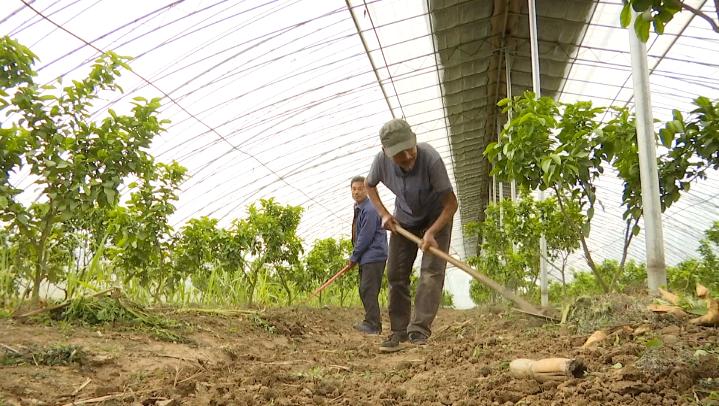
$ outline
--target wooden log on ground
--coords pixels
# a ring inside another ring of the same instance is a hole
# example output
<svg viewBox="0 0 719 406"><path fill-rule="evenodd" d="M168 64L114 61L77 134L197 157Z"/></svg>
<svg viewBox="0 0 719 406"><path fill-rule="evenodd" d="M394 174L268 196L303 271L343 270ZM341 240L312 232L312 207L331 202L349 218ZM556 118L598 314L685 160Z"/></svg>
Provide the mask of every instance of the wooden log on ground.
<svg viewBox="0 0 719 406"><path fill-rule="evenodd" d="M525 359L519 359L513 360L510 364L510 374L516 378L529 378L537 380L539 382L556 381L556 382L572 378L578 378L583 377L586 367L581 361L575 359L561 358L548 358L539 360Z"/></svg>

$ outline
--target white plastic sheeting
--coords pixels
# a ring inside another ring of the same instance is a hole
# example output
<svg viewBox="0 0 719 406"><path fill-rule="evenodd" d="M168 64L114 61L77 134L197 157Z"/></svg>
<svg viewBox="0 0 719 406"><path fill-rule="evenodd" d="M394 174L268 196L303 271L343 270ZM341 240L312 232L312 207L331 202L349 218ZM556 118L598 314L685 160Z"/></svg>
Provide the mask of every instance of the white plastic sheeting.
<svg viewBox="0 0 719 406"><path fill-rule="evenodd" d="M261 198L275 197L280 202L305 207L300 233L309 248L314 239L349 235L352 215L349 178L367 172L372 158L379 150L378 130L393 114L406 117L422 142L429 142L443 155L453 180L455 159L464 159L450 145L440 87L443 70L438 64L427 11L428 2L420 0L350 1L388 99L384 97L344 0L228 0L156 2L124 1L28 0L29 6L18 0L7 0L0 15L0 35L8 34L29 46L42 59L36 67L43 82L49 82L62 75L65 81L84 75L98 53L93 47L135 57L131 65L136 74L126 73L120 82L126 92L122 98L107 97L98 114L108 106L123 112L133 96L155 97L164 94L162 117L173 121L152 147L160 161L177 160L190 170L172 221L176 228L192 217L204 215L220 218L222 225L245 214L247 206ZM698 95L719 98L719 36L702 20L682 12L668 26L665 36L652 36L648 42L655 118L666 119L673 107L688 112L690 100ZM599 0L576 55L566 55L571 65L559 97L563 102L590 99L601 105L631 105L631 81L626 31L618 27L620 2ZM719 216L717 201L719 178L714 172L709 180L699 183L664 215L667 261L669 265L692 255L703 230ZM597 212L589 245L597 258L618 258L622 245L621 186L615 177L605 176L600 183L599 196L606 210ZM467 291L469 277L451 268L446 282L460 308L471 305ZM452 254L465 258L459 214L454 223ZM631 257L642 260L644 246L641 236L632 244ZM691 4L716 17L711 2L692 0ZM18 173L16 183L32 188L32 177ZM537 7L562 7L562 1L543 1ZM381 196L390 207L394 199L385 189ZM570 265L581 267L583 258L576 256ZM32 190L24 195L30 200L38 194ZM478 204L474 201L460 201L461 206Z"/></svg>

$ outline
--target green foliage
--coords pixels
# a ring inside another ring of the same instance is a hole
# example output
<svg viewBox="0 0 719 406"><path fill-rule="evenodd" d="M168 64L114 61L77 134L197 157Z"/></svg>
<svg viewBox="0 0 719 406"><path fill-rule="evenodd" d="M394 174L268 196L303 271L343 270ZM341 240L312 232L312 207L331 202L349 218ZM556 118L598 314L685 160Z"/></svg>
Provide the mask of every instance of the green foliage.
<svg viewBox="0 0 719 406"><path fill-rule="evenodd" d="M249 315L249 319L254 326L271 334L274 334L276 331L276 327L270 322L257 313L253 313Z"/></svg>
<svg viewBox="0 0 719 406"><path fill-rule="evenodd" d="M663 34L666 24L670 22L676 13L682 10L682 2L679 0L624 0L624 4L620 16L621 27L626 28L631 24L632 18L632 10L639 13L634 22L634 30L642 42L647 42L649 35L650 26L653 26L655 34Z"/></svg>
<svg viewBox="0 0 719 406"><path fill-rule="evenodd" d="M158 339L163 341L180 342L188 342L187 339L173 331L181 326L178 322L161 316L149 313L136 304L123 297L115 295L115 297L83 298L74 299L66 308L54 316L57 320L88 325L123 324L131 326L150 333Z"/></svg>
<svg viewBox="0 0 719 406"><path fill-rule="evenodd" d="M173 244L173 260L174 274L192 278L192 283L201 290L205 290L215 270L222 270L220 266L220 249L228 249L224 243L229 236L226 230L218 228L218 220L203 216L204 217L190 219L174 237Z"/></svg>
<svg viewBox="0 0 719 406"><path fill-rule="evenodd" d="M580 225L584 220L577 205L571 203L566 206L564 211L559 210L556 199L550 198L540 202L535 201L529 194L516 201L503 200L498 204L490 204L487 209L485 222L479 223L471 223L466 226L467 234L482 235L482 241L478 256L469 259L470 263L476 266L478 270L514 292L529 295L535 294L540 258L538 249L540 236L545 235L549 260L564 259L578 247ZM477 304L495 300L495 292L473 280L470 287L470 295Z"/></svg>
<svg viewBox="0 0 719 406"><path fill-rule="evenodd" d="M9 236L6 230L0 229L0 310L4 307L8 307L12 305L18 289L18 276L17 272L14 272L11 259L15 256L15 252L18 246L10 245Z"/></svg>
<svg viewBox="0 0 719 406"><path fill-rule="evenodd" d="M448 291L443 289L442 294L442 298L440 304L441 308L454 308L454 298L452 294Z"/></svg>
<svg viewBox="0 0 719 406"><path fill-rule="evenodd" d="M661 144L669 150L659 158L660 193L662 197L662 209L667 208L679 199L681 193L689 190L692 181L706 178L706 170L710 168L715 169L719 168L719 100L713 102L705 97L698 97L692 103L698 107L686 118L677 110L673 110L673 119L667 122L659 132L659 137Z"/></svg>
<svg viewBox="0 0 719 406"><path fill-rule="evenodd" d="M694 295L696 283L701 283L715 293L719 290L719 275L717 271L719 248L719 220L705 231L705 236L701 241L698 250L700 258L687 260L667 268L668 284L668 290L681 294ZM615 286L618 291L626 293L633 293L644 290L646 286L646 268L644 264L639 264L629 260L623 268L616 260L605 260L599 266L601 272L615 280ZM550 283L549 293L550 300L560 302L564 299L598 295L603 293L595 278L587 272L574 272L572 281L565 285L558 283Z"/></svg>
<svg viewBox="0 0 719 406"><path fill-rule="evenodd" d="M523 190L553 190L560 210L567 211L566 206L571 203L579 206L586 219L581 228L580 240L589 266L604 292L612 289L615 282L610 275L603 275L594 262L585 240L589 234L596 203L596 181L608 164L615 169L624 186L622 201L625 211L624 246L620 268L624 263L631 241L640 231L638 223L642 214L641 191L635 121L627 109L609 109L593 107L589 102L562 104L545 97L537 99L533 93L527 92L524 96L501 100L504 111L513 110L513 118L503 129L497 142L489 145L484 153L493 165L492 174L505 181L514 179ZM658 161L662 210L670 207L696 178L704 178L706 169L719 167L719 135L717 119L719 103L712 103L708 98L700 97L694 101L698 107L689 121L685 121L680 113L675 111L674 117L661 132L663 142L668 149L659 156ZM608 111L611 119L603 124L597 121L598 115Z"/></svg>
<svg viewBox="0 0 719 406"><path fill-rule="evenodd" d="M719 263L717 255L719 254L719 221L716 221L710 228L705 231L705 236L700 242L698 250L701 259L689 259L667 269L668 281L670 290L685 293L694 294L696 283L700 283L704 285L713 292L719 292Z"/></svg>
<svg viewBox="0 0 719 406"><path fill-rule="evenodd" d="M88 355L81 346L75 345L57 345L39 349L30 349L22 351L12 350L5 348L4 353L0 358L0 365L45 365L49 366L68 365L74 363L82 364Z"/></svg>
<svg viewBox="0 0 719 406"><path fill-rule="evenodd" d="M249 287L249 301L252 305L254 290L261 271L265 270L282 285L287 295L288 304L292 302L293 298L290 282L291 272L299 262L299 256L303 251L300 239L296 233L301 218L302 208L298 206L284 206L277 203L272 199L261 199L259 208L254 204L249 207L249 215L244 224L246 228L245 235L250 237L249 250L252 257L252 262L245 274Z"/></svg>
<svg viewBox="0 0 719 406"><path fill-rule="evenodd" d="M157 302L164 290L172 290L177 284L182 282L182 274L177 275L169 264L170 260L171 237L172 229L168 223L169 216L174 213L175 208L172 202L178 199L177 192L186 172L185 168L174 162L170 164L158 163L139 184L131 183L130 188L135 190L131 193L126 207L117 206L109 214L109 233L114 247L109 251L110 257L122 273L120 277L126 282L136 278L145 286L152 287Z"/></svg>
<svg viewBox="0 0 719 406"><path fill-rule="evenodd" d="M598 268L602 275L605 275L615 281L614 285L616 291L627 293L634 293L643 290L646 286L646 268L644 264L639 264L634 261L629 261L622 267L618 261L614 260L604 260L602 263L598 264ZM603 290L596 280L590 273L573 271L573 277L571 282L564 284L556 282L551 282L549 288L549 295L550 301L561 302L569 298L575 298L585 296L593 296L602 294Z"/></svg>
<svg viewBox="0 0 719 406"><path fill-rule="evenodd" d="M66 299L117 285L139 303L166 301L183 304L252 305L257 300L264 304L291 303L298 295L311 291L344 265L351 249L349 240L320 242L307 260L300 260L304 250L296 232L303 208L282 205L269 198L251 206L245 218L232 220L228 226L220 227L217 220L208 218L191 219L177 232L169 224L186 170L176 163L157 163L148 151L154 136L163 132L166 121L158 119L159 99L134 98L126 116L109 109L100 119L90 114L99 96L123 90L116 83L121 72L128 69L127 58L108 52L95 61L85 79L39 87L32 68L37 58L30 50L9 37L0 37L0 114L7 118L0 125L0 307L8 308L31 291L33 300L38 301L41 282L65 291ZM118 302L95 304L73 302L68 317L88 322L116 322L129 314ZM36 203L25 205L16 199L22 191L9 180L16 173L30 174L42 190ZM357 303L357 278L350 275L339 280L325 293L339 298L340 304Z"/></svg>
<svg viewBox="0 0 719 406"><path fill-rule="evenodd" d="M343 268L347 263L352 251L351 241L346 239L335 240L334 237L315 241L314 245L305 258L305 268L304 277L299 279L302 291L311 292ZM343 307L348 294L358 288L358 270L356 266L345 275L336 280L333 284L318 295L318 302L322 305L324 296L336 294L339 298L339 304Z"/></svg>
<svg viewBox="0 0 719 406"><path fill-rule="evenodd" d="M23 260L33 265L31 270L23 266L17 269L33 281L32 299L38 301L40 283L47 279L53 280L53 245L73 227L73 219L91 217L93 212L114 207L118 202L118 188L126 177L133 176L143 179L154 169L153 160L147 151L154 136L162 132L165 122L158 119L159 99L135 98L130 115L119 115L110 109L106 117L98 121L92 120L90 111L100 92L122 91L115 81L122 69L129 69L125 59L109 51L94 63L87 77L60 88L51 85L39 86L32 81L36 73L31 69L36 58L29 50L5 36L0 43L0 59L7 62L0 88L0 111L13 119L3 121L0 131L0 153L3 157L0 175L0 218L12 225L28 245ZM36 183L41 189L40 202L27 207L14 199L22 191L10 185L9 174L25 171L37 178Z"/></svg>

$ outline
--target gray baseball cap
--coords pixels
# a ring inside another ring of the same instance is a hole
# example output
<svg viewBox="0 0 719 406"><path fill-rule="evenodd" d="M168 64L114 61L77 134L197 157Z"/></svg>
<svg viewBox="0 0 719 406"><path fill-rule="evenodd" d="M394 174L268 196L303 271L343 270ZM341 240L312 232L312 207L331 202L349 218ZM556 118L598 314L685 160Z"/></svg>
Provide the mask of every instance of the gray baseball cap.
<svg viewBox="0 0 719 406"><path fill-rule="evenodd" d="M407 122L402 119L392 119L383 125L379 134L384 151L387 156L391 157L405 150L416 146L416 136Z"/></svg>

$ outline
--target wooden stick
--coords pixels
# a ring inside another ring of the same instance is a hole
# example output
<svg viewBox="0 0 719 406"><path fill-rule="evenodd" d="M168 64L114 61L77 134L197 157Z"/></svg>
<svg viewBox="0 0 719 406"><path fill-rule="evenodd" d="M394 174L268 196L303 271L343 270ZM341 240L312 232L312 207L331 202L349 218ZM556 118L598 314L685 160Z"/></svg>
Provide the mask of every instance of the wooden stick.
<svg viewBox="0 0 719 406"><path fill-rule="evenodd" d="M352 371L351 370L350 368L345 366L340 365L336 365L332 364L334 365L328 365L328 368L336 369L348 372Z"/></svg>
<svg viewBox="0 0 719 406"><path fill-rule="evenodd" d="M21 353L17 350L7 345L0 343L0 347L2 347L16 354L21 355Z"/></svg>
<svg viewBox="0 0 719 406"><path fill-rule="evenodd" d="M206 370L200 370L200 371L192 375L177 382L177 384L180 384L192 379L206 372Z"/></svg>
<svg viewBox="0 0 719 406"><path fill-rule="evenodd" d="M255 310L239 309L222 309L200 308L180 308L172 311L172 313L201 313L223 315L228 316L232 316L242 314L256 314L260 311Z"/></svg>
<svg viewBox="0 0 719 406"><path fill-rule="evenodd" d="M75 396L83 389L92 381L91 378L87 378L85 382L78 387L72 394L72 396Z"/></svg>
<svg viewBox="0 0 719 406"><path fill-rule="evenodd" d="M527 301L516 295L490 278L474 269L467 264L434 247L430 247L429 252L451 263L482 283L495 291L505 298L516 304L520 309L529 314L541 317L552 318L542 314L537 308ZM422 242L420 238L398 225L397 224L396 230L399 234L420 246Z"/></svg>
<svg viewBox="0 0 719 406"><path fill-rule="evenodd" d="M173 388L176 388L180 372L181 372L182 368L178 368L176 365L175 368L176 371L173 383Z"/></svg>
<svg viewBox="0 0 719 406"><path fill-rule="evenodd" d="M313 292L308 297L305 301L309 300L318 294L323 290L330 285L337 279L352 268L352 264L348 264L337 273L334 275L329 279L322 285Z"/></svg>
<svg viewBox="0 0 719 406"><path fill-rule="evenodd" d="M70 406L86 404L97 403L104 402L104 401L123 397L128 395L124 393L119 393L107 395L99 397L80 400L75 401L68 403L62 406Z"/></svg>

